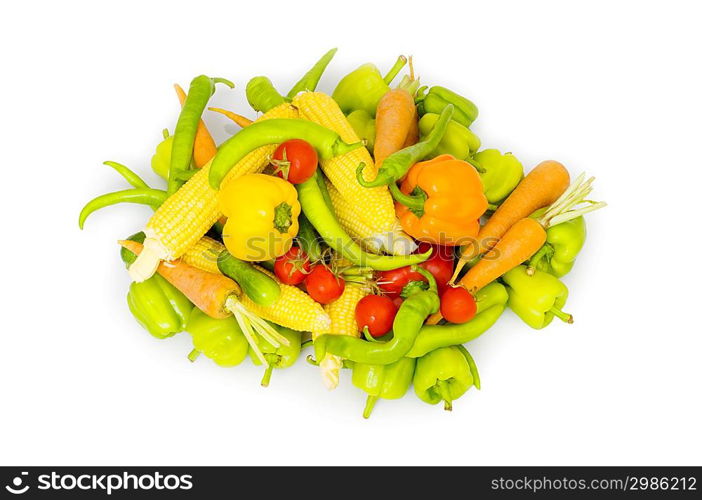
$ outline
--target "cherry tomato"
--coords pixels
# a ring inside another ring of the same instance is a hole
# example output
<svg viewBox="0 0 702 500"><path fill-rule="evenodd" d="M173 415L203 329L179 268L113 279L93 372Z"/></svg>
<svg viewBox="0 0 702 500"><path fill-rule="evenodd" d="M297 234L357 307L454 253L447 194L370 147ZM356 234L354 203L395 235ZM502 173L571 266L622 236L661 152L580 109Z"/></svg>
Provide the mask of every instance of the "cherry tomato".
<svg viewBox="0 0 702 500"><path fill-rule="evenodd" d="M416 271L412 271L410 266L406 266L397 269L386 271L377 272L377 282L380 288L391 298L399 297L407 285L411 283L420 282L426 283L426 278Z"/></svg>
<svg viewBox="0 0 702 500"><path fill-rule="evenodd" d="M304 281L308 294L316 301L322 304L327 304L339 298L343 292L345 287L345 281L341 278L333 273L326 267L322 265L315 265L307 276Z"/></svg>
<svg viewBox="0 0 702 500"><path fill-rule="evenodd" d="M290 250L275 260L274 271L279 280L284 283L290 285L297 285L303 282L310 271L310 263L307 254L299 247L293 245Z"/></svg>
<svg viewBox="0 0 702 500"><path fill-rule="evenodd" d="M391 330L395 316L397 312L397 308L391 299L387 296L369 295L360 300L357 305L355 311L355 318L360 331L366 326L371 336L375 338L383 336Z"/></svg>
<svg viewBox="0 0 702 500"><path fill-rule="evenodd" d="M424 262L419 265L430 272L434 277L437 283L438 293L441 296L448 286L448 282L451 278L453 274L454 266L453 250L451 247L436 245L431 245L421 241L418 249L418 253L424 253L430 249L434 249L432 255Z"/></svg>
<svg viewBox="0 0 702 500"><path fill-rule="evenodd" d="M466 290L462 287L448 287L441 297L440 310L443 317L448 321L452 323L465 323L474 317L477 310L477 306L474 297Z"/></svg>
<svg viewBox="0 0 702 500"><path fill-rule="evenodd" d="M275 175L287 180L293 184L299 184L304 182L310 178L315 172L317 168L318 160L317 152L310 144L303 140L299 139L291 139L279 145L273 155L273 164L276 168Z"/></svg>

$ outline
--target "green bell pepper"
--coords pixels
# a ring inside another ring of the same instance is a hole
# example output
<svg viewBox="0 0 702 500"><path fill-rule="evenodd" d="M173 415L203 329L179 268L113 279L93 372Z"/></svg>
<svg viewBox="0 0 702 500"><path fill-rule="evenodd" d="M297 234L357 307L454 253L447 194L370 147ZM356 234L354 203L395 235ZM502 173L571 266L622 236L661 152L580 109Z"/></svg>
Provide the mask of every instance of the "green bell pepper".
<svg viewBox="0 0 702 500"><path fill-rule="evenodd" d="M367 149L372 153L376 134L375 120L367 111L360 109L350 113L347 117L347 119L360 139L363 141Z"/></svg>
<svg viewBox="0 0 702 500"><path fill-rule="evenodd" d="M193 362L201 353L213 360L218 365L224 367L232 367L241 363L246 357L248 350L248 343L238 323L234 317L219 319L212 318L197 308L194 308L185 328L191 335L194 348L188 357Z"/></svg>
<svg viewBox="0 0 702 500"><path fill-rule="evenodd" d="M529 268L546 272L560 278L570 272L580 251L584 245L586 238L586 225L583 216L549 227L546 232L547 236L546 242L543 246L529 261Z"/></svg>
<svg viewBox="0 0 702 500"><path fill-rule="evenodd" d="M151 165L152 169L157 175L165 180L168 180L173 142L173 136L169 135L168 129L163 129L163 140L158 145L154 154L151 159Z"/></svg>
<svg viewBox="0 0 702 500"><path fill-rule="evenodd" d="M260 384L266 388L269 384L273 369L283 369L292 366L298 358L301 351L302 337L302 333L273 323L269 323L277 332L288 340L290 345L286 346L281 344L277 349L265 339L260 336L256 336L255 341L269 365L265 371ZM262 364L249 346L249 352L252 362L258 366Z"/></svg>
<svg viewBox="0 0 702 500"><path fill-rule="evenodd" d="M421 400L433 405L444 400L444 410L452 411L452 402L460 397L473 386L480 390L480 380L477 368L473 359L466 349L460 345L436 349L418 359L413 381L415 392Z"/></svg>
<svg viewBox="0 0 702 500"><path fill-rule="evenodd" d="M567 287L556 277L543 271L535 270L530 272L526 266L521 265L504 274L502 278L507 287L509 298L508 305L525 323L535 329L540 329L546 327L556 317L568 323L572 323L574 318L569 314L565 313L561 310L567 301L568 293Z"/></svg>
<svg viewBox="0 0 702 500"><path fill-rule="evenodd" d="M435 86L428 90L427 94L419 97L420 104L419 108L420 114L429 113L440 114L443 109L449 104L453 104L455 108L455 113L453 119L464 126L469 127L478 115L478 109L474 103L450 90L440 86Z"/></svg>
<svg viewBox="0 0 702 500"><path fill-rule="evenodd" d="M477 151L480 146L480 139L471 131L468 128L454 120L450 120L447 129L438 146L430 156L433 157L443 154L449 154L457 158L462 160L467 158ZM425 113L419 121L420 136L422 140L429 134L438 120L440 115L433 113Z"/></svg>
<svg viewBox="0 0 702 500"><path fill-rule="evenodd" d="M401 399L407 391L412 381L415 368L415 359L406 357L387 365L353 363L352 381L354 385L368 394L363 414L363 418L369 418L378 398L389 399Z"/></svg>
<svg viewBox="0 0 702 500"><path fill-rule="evenodd" d="M503 201L516 187L522 179L524 174L523 167L517 158L510 153L501 154L497 149L487 149L477 153L473 158L474 163L477 168L483 184L483 191L489 203L493 204L497 204Z"/></svg>
<svg viewBox="0 0 702 500"><path fill-rule="evenodd" d="M169 337L184 330L194 306L181 292L159 275L155 275L141 283L131 282L127 296L127 301L130 311L138 322L153 336L160 339ZM120 255L123 261L128 265L136 261L136 255L125 248L121 248ZM145 237L144 232L133 234L127 239L143 243Z"/></svg>
<svg viewBox="0 0 702 500"><path fill-rule="evenodd" d="M192 303L179 291L158 274L145 281L138 283L131 283L127 296L127 300L130 311L140 324L153 336L160 339L166 338L183 331L193 308Z"/></svg>
<svg viewBox="0 0 702 500"><path fill-rule="evenodd" d="M473 340L492 327L505 309L508 299L508 293L504 286L497 282L493 282L478 291L475 297L477 305L476 315L470 320L461 324L424 325L416 339L412 348L406 356L413 358L422 356L438 348L466 343Z"/></svg>
<svg viewBox="0 0 702 500"><path fill-rule="evenodd" d="M337 103L343 112L347 114L357 110L365 110L371 117L375 117L377 106L382 96L390 90L389 85L405 64L407 60L401 56L384 78L376 66L369 63L361 66L341 79L332 93L332 97Z"/></svg>

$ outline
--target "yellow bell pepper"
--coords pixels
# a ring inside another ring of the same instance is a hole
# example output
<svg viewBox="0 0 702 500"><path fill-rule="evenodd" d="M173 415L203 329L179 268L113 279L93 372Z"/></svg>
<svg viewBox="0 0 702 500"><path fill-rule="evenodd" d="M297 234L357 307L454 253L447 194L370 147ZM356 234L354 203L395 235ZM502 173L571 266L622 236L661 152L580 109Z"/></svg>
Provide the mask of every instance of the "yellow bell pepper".
<svg viewBox="0 0 702 500"><path fill-rule="evenodd" d="M293 240L299 229L298 219L301 209L296 190L292 184L279 177L262 174L247 174L229 182L219 193L218 201L220 210L228 219L222 233L224 245L233 256L246 261L263 261L273 259L284 254L291 248Z"/></svg>

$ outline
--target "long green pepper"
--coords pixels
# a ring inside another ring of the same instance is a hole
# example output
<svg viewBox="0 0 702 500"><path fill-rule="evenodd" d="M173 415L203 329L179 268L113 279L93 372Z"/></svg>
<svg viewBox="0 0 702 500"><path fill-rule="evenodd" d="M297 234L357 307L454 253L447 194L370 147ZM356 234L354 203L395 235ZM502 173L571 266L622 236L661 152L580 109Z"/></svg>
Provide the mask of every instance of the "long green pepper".
<svg viewBox="0 0 702 500"><path fill-rule="evenodd" d="M361 142L350 144L343 141L334 131L313 122L301 119L290 119L278 118L253 123L242 130L220 145L211 165L209 176L209 182L214 189L219 189L220 184L231 168L250 152L260 147L273 144L279 144L292 139L303 139L316 149L321 159L328 159L345 154L363 146Z"/></svg>
<svg viewBox="0 0 702 500"><path fill-rule="evenodd" d="M454 107L449 104L442 111L440 116L429 134L422 141L398 151L388 156L382 163L375 178L371 181L365 181L363 175L364 163L358 166L356 173L358 183L366 188L388 185L403 177L414 164L424 159L436 149L445 134L454 112Z"/></svg>
<svg viewBox="0 0 702 500"><path fill-rule="evenodd" d="M498 282L494 282L479 290L476 295L477 313L471 320L461 324L427 325L422 327L411 350L405 356L413 358L420 357L438 348L467 343L478 337L492 327L504 311L509 297L506 288Z"/></svg>
<svg viewBox="0 0 702 500"><path fill-rule="evenodd" d="M338 252L357 266L366 267L381 271L395 269L409 265L418 264L426 260L431 254L431 250L423 254L415 254L404 256L385 256L365 252L345 231L341 226L329 205L324 192L324 184L319 182L320 176L318 171L304 183L296 185L299 202L306 217L327 245Z"/></svg>
<svg viewBox="0 0 702 500"><path fill-rule="evenodd" d="M174 134L168 180L168 193L172 195L184 182L178 174L188 171L192 160L194 144L199 122L210 98L214 93L216 83L222 83L233 89L234 84L228 80L221 78L212 78L201 75L194 78L191 82L187 95L177 122Z"/></svg>
<svg viewBox="0 0 702 500"><path fill-rule="evenodd" d="M428 290L419 289L402 303L393 323L393 338L386 342L370 342L349 336L324 334L316 339L314 345L316 359L323 359L326 353L334 354L357 363L385 365L398 361L410 351L428 315L433 314L439 310L439 301L435 279L431 274L418 266L414 266L413 270L425 276L429 284Z"/></svg>

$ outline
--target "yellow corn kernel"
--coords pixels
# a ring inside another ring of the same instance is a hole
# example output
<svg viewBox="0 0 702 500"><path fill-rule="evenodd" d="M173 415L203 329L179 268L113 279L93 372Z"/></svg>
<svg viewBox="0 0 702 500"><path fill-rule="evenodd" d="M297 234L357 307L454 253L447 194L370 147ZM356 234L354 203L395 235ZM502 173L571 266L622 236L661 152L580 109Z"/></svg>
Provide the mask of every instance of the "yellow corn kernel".
<svg viewBox="0 0 702 500"><path fill-rule="evenodd" d="M361 337L355 317L356 306L361 299L370 293L370 289L367 285L347 282L343 293L337 300L323 307L331 319L331 328L329 333L336 335L345 335ZM340 369L343 363L341 357L331 354L327 354L319 363L323 382L328 389L333 389L338 386ZM313 340L321 333L313 331Z"/></svg>
<svg viewBox="0 0 702 500"><path fill-rule="evenodd" d="M220 242L209 237L204 236L194 245L185 252L181 259L185 263L203 270L213 273L221 274L217 264L218 258L222 251L225 250L225 246Z"/></svg>
<svg viewBox="0 0 702 500"><path fill-rule="evenodd" d="M274 274L265 269L258 266L253 266L275 280L280 286L281 294L277 301L271 306L262 306L255 303L243 293L239 301L247 310L268 321L299 331L307 331L328 332L331 325L331 320L320 304L313 300L310 296L300 289L294 286L284 284L278 280Z"/></svg>
<svg viewBox="0 0 702 500"><path fill-rule="evenodd" d="M217 206L217 191L211 187L208 180L211 160L159 207L147 224L144 232L146 236L143 251L129 269L130 275L134 281L139 282L146 280L154 274L161 260L172 260L180 257L204 235L207 231L221 216ZM252 151L233 167L223 181L223 186L232 180L245 174L259 172L269 163L269 159L277 146L267 145ZM297 110L291 105L285 102L261 116L258 120L264 120L274 118L294 118L298 117Z"/></svg>
<svg viewBox="0 0 702 500"><path fill-rule="evenodd" d="M380 253L383 245L383 239L372 229L362 221L354 206L346 201L328 179L325 180L327 187L337 219L342 227L364 250L376 253Z"/></svg>
<svg viewBox="0 0 702 500"><path fill-rule="evenodd" d="M342 196L353 206L359 207L358 214L366 225L379 235L390 233L395 223L395 214L393 200L386 186L366 188L357 183L356 170L360 163L365 163L365 168L363 174L365 179L371 180L375 177L377 170L369 153L366 148L359 148L344 155L321 161L322 170ZM297 107L302 118L318 123L338 133L343 141L351 143L359 141L358 136L334 100L326 94L317 92L303 92L293 98L293 105Z"/></svg>

